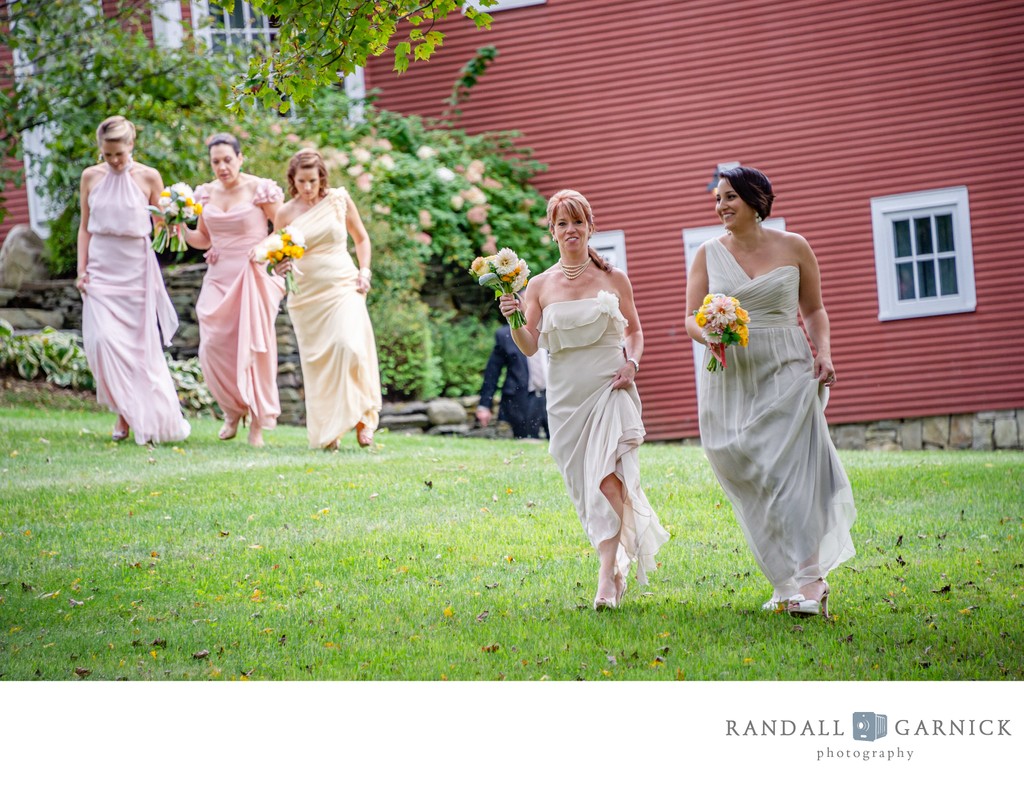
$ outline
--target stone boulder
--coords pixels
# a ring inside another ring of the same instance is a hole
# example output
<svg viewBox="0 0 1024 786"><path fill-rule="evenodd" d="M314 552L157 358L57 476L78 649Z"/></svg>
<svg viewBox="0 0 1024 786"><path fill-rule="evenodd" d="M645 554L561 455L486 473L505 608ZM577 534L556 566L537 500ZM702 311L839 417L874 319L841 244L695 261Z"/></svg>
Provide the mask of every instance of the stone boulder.
<svg viewBox="0 0 1024 786"><path fill-rule="evenodd" d="M455 425L464 423L468 420L465 407L458 401L452 399L438 398L427 403L427 413L430 423L434 426Z"/></svg>
<svg viewBox="0 0 1024 786"><path fill-rule="evenodd" d="M14 226L7 235L0 250L0 288L18 290L24 281L40 281L48 278L48 272L44 256L44 242L28 225L20 224Z"/></svg>

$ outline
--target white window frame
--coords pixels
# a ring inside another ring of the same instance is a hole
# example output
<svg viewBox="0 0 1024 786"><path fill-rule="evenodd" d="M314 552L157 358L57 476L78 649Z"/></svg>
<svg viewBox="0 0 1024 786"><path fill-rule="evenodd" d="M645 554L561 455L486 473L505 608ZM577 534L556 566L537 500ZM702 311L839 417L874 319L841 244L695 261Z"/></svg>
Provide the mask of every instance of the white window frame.
<svg viewBox="0 0 1024 786"><path fill-rule="evenodd" d="M339 73L339 77L343 79L344 89L350 101L348 120L353 124L361 123L365 116L366 87L363 67L357 67L352 74L344 75ZM271 43L277 29L270 27L268 15L260 13L256 15L262 18L261 24L254 27L247 24L252 21L255 12L246 0L235 0L236 4L242 7L247 26L236 30L235 36L243 32L247 46L257 38L264 43ZM190 0L193 24L196 37L204 42L207 47L213 49L213 21L216 17L211 13L209 0ZM221 8L221 20L227 20ZM295 116L294 106L290 115ZM169 3L175 0L162 0Z"/></svg>
<svg viewBox="0 0 1024 786"><path fill-rule="evenodd" d="M969 312L976 310L976 293L969 209L969 196L966 186L954 187L871 198L871 210L879 310L878 319L884 321ZM934 215L951 211L953 218L953 234L958 293L954 295L942 295L906 301L899 300L893 221Z"/></svg>
<svg viewBox="0 0 1024 786"><path fill-rule="evenodd" d="M482 12L489 14L525 7L546 4L546 0L499 0L496 5L488 7L484 7L477 2L470 0L464 4L464 7L471 6Z"/></svg>
<svg viewBox="0 0 1024 786"><path fill-rule="evenodd" d="M179 49L183 43L182 9L180 0L154 0L152 15L152 28L154 42L158 48L170 49Z"/></svg>
<svg viewBox="0 0 1024 786"><path fill-rule="evenodd" d="M686 271L688 279L695 256L701 245L710 239L723 236L726 232L723 224L690 228L684 228L682 232ZM697 388L699 387L703 362L704 345L692 340L694 370ZM763 221L763 226L785 232L786 226L785 219L781 217L771 217ZM684 312L686 307L685 301L683 306Z"/></svg>
<svg viewBox="0 0 1024 786"><path fill-rule="evenodd" d="M610 230L594 232L589 239L589 245L593 248L614 267L625 273L627 269L627 263L625 239L625 233L621 230Z"/></svg>

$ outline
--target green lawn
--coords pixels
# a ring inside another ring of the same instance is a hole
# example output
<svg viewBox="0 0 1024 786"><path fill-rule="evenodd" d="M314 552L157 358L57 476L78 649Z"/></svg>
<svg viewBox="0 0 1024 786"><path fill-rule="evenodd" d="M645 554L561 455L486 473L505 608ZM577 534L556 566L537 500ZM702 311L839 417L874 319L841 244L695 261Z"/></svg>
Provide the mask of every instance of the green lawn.
<svg viewBox="0 0 1024 786"><path fill-rule="evenodd" d="M41 409L17 400L0 412L0 680L629 680L1018 680L1024 677L1024 456L1020 453L843 453L860 512L853 536L859 555L831 575L833 620L799 619L759 611L770 592L699 449L667 444L644 445L640 459L646 492L672 537L647 588L631 583L623 609L599 615L590 610L598 568L545 444L380 434L374 452L359 451L350 435L335 454L307 450L304 431L284 426L269 434L265 450L216 440L217 422L197 421L188 443L151 449L109 440L113 416L79 409Z"/></svg>

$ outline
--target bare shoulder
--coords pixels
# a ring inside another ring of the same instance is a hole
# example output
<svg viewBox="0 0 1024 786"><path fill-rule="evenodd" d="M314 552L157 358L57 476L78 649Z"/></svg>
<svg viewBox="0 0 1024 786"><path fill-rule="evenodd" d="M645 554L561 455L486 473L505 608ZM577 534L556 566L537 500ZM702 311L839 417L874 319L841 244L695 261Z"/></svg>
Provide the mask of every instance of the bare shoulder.
<svg viewBox="0 0 1024 786"><path fill-rule="evenodd" d="M135 170L148 182L155 183L163 182L161 176L157 169L147 165L136 162L134 166Z"/></svg>
<svg viewBox="0 0 1024 786"><path fill-rule="evenodd" d="M632 287L629 279L625 272L617 268L613 267L609 272L611 280L614 286L619 292L632 295Z"/></svg>
<svg viewBox="0 0 1024 786"><path fill-rule="evenodd" d="M280 224L285 224L293 218L295 213L295 199L290 199L279 208L277 213L276 222Z"/></svg>
<svg viewBox="0 0 1024 786"><path fill-rule="evenodd" d="M101 163L90 166L83 170L80 183L84 186L91 186L100 179L108 169L106 165Z"/></svg>
<svg viewBox="0 0 1024 786"><path fill-rule="evenodd" d="M765 228L771 234L773 241L791 253L801 255L810 251L810 245L803 236L796 233L780 230Z"/></svg>

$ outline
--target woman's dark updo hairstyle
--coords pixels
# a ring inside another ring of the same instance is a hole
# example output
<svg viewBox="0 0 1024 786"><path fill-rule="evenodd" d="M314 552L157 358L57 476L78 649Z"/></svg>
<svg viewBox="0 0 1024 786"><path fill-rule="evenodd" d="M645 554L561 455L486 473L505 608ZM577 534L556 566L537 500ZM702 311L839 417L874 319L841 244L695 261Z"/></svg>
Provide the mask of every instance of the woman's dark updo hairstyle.
<svg viewBox="0 0 1024 786"><path fill-rule="evenodd" d="M213 146L220 145L229 145L237 156L241 154L241 146L239 141L234 135L224 132L212 135L205 141L209 152Z"/></svg>
<svg viewBox="0 0 1024 786"><path fill-rule="evenodd" d="M755 210L762 220L768 218L771 212L771 207L775 198L770 180L765 174L755 168L739 166L718 172L719 179L727 179L732 187L744 202Z"/></svg>

